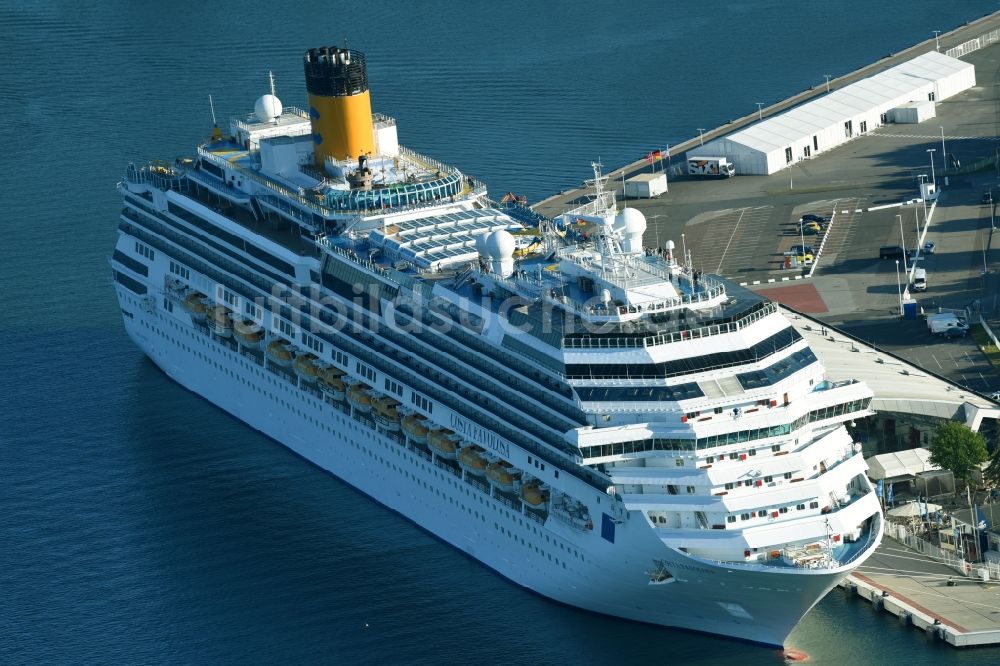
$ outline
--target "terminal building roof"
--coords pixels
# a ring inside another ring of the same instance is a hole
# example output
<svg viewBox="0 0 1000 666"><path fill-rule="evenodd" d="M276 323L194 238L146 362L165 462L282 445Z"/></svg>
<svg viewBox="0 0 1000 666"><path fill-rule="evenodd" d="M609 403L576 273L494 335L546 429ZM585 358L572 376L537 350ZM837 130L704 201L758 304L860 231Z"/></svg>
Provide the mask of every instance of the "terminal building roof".
<svg viewBox="0 0 1000 666"><path fill-rule="evenodd" d="M796 329L802 334L825 367L830 381L857 379L865 382L874 392L873 408L880 411L914 414L961 421L977 432L984 418L1000 419L1000 407L988 399L937 376L894 356L857 341L813 319L782 308Z"/></svg>

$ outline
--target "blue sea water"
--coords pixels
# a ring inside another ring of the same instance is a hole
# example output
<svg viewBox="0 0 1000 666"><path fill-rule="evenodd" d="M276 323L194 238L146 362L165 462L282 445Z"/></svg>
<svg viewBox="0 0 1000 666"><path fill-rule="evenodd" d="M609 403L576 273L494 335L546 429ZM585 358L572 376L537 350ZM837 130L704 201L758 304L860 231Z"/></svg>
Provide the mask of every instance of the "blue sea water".
<svg viewBox="0 0 1000 666"><path fill-rule="evenodd" d="M509 190L537 199L578 184L598 157L611 169L748 112L910 45L997 8L988 0L791 3L780 1L569 3L507 2L350 3L309 1L289 3L0 2L0 226L0 642L0 663L377 663L434 664L781 663L778 652L717 638L626 622L560 606L520 589L168 380L125 337L111 287L109 264L120 201L114 187L128 161L188 155L211 128L209 93L222 120L248 112L273 71L284 103L304 105L301 52L311 46L344 42L367 53L374 108L397 118L401 142L486 180L495 196ZM801 622L789 641L819 664L866 663L919 664L1000 662L1000 649L954 652L835 590Z"/></svg>

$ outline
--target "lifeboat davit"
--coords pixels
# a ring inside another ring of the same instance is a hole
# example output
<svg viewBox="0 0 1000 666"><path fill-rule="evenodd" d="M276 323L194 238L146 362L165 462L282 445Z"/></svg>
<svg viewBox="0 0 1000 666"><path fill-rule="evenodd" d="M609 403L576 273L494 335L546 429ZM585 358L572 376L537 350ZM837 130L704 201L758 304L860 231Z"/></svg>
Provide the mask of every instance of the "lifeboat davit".
<svg viewBox="0 0 1000 666"><path fill-rule="evenodd" d="M486 473L487 462L484 456L485 450L477 445L471 445L461 449L458 456L459 465L469 473L478 476L482 476Z"/></svg>
<svg viewBox="0 0 1000 666"><path fill-rule="evenodd" d="M267 346L266 354L269 359L278 365L287 367L291 365L292 361L292 353L288 347L289 343L281 338L272 340Z"/></svg>
<svg viewBox="0 0 1000 666"><path fill-rule="evenodd" d="M183 306L195 321L204 321L207 315L207 307L204 302L206 296L198 292L190 292L183 301Z"/></svg>
<svg viewBox="0 0 1000 666"><path fill-rule="evenodd" d="M513 492L515 481L520 478L521 474L520 470L516 469L508 461L499 460L487 465L486 472L486 478L490 484L505 492Z"/></svg>
<svg viewBox="0 0 1000 666"><path fill-rule="evenodd" d="M456 460L458 449L457 442L452 431L445 429L432 430L427 437L427 444L439 457L451 460Z"/></svg>
<svg viewBox="0 0 1000 666"><path fill-rule="evenodd" d="M523 484L521 488L521 496L525 503L531 507L537 509L545 509L549 498L549 491L542 487L541 481L533 480Z"/></svg>
<svg viewBox="0 0 1000 666"><path fill-rule="evenodd" d="M386 430L393 431L398 431L400 427L400 417L397 408L400 402L392 397L384 396L376 399L372 402L373 414L373 418L380 427Z"/></svg>
<svg viewBox="0 0 1000 666"><path fill-rule="evenodd" d="M323 366L318 369L317 377L320 390L337 400L343 400L345 397L346 384L342 379L345 374L344 370L331 366Z"/></svg>
<svg viewBox="0 0 1000 666"><path fill-rule="evenodd" d="M255 321L243 319L237 319L234 323L233 329L234 335L241 345L248 348L257 349L261 348L264 337L264 332L262 326Z"/></svg>
<svg viewBox="0 0 1000 666"><path fill-rule="evenodd" d="M350 386L346 393L346 397L349 404L359 412L366 414L370 413L372 408L372 399L370 391L370 387L362 383L357 383Z"/></svg>
<svg viewBox="0 0 1000 666"><path fill-rule="evenodd" d="M429 429L425 424L425 418L419 414L409 414L402 419L402 430L413 442L420 444L426 444Z"/></svg>
<svg viewBox="0 0 1000 666"><path fill-rule="evenodd" d="M212 308L209 320L209 327L213 333L221 337L227 338L232 335L233 327L231 316L231 312L223 306L217 305Z"/></svg>
<svg viewBox="0 0 1000 666"><path fill-rule="evenodd" d="M293 367L296 374L302 381L312 382L316 380L319 369L316 364L317 356L310 354L301 354L295 357Z"/></svg>

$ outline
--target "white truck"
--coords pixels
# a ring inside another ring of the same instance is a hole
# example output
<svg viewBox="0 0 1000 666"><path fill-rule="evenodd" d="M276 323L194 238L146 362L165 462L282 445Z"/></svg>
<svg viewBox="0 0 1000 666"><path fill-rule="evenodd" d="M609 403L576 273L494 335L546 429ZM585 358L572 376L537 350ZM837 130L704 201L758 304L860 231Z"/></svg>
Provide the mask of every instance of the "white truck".
<svg viewBox="0 0 1000 666"><path fill-rule="evenodd" d="M926 269L920 268L916 268L913 272L913 287L914 291L925 291L927 288Z"/></svg>
<svg viewBox="0 0 1000 666"><path fill-rule="evenodd" d="M705 157L691 156L687 158L688 171L689 175L720 177L731 177L735 175L735 166L724 157Z"/></svg>
<svg viewBox="0 0 1000 666"><path fill-rule="evenodd" d="M960 318L955 313L939 313L926 316L929 330L936 335L945 335L949 333L962 332L967 332L969 328L965 320Z"/></svg>

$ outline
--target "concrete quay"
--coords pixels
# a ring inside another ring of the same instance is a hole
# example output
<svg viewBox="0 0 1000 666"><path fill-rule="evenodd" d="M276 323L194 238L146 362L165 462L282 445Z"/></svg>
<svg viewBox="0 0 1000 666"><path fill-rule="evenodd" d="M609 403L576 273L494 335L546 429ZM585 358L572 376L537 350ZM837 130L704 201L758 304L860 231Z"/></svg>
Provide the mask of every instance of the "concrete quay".
<svg viewBox="0 0 1000 666"><path fill-rule="evenodd" d="M886 535L876 552L839 586L848 594L855 595L872 603L874 607L899 617L900 621L925 632L930 636L955 647L968 647L1000 644L1000 584L974 579L975 569L964 575Z"/></svg>

